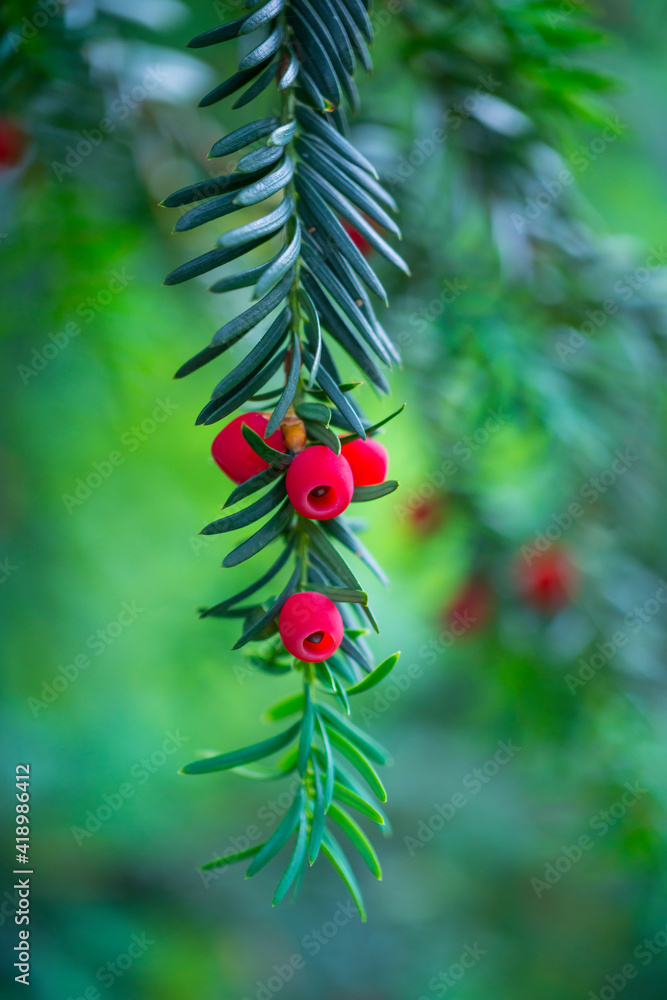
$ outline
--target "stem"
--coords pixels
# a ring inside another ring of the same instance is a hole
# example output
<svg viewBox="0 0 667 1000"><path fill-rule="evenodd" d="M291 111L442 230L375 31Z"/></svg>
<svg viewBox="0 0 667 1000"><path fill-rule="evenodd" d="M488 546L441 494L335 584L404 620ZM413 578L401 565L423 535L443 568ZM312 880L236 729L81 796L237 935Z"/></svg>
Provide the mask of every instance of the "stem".
<svg viewBox="0 0 667 1000"><path fill-rule="evenodd" d="M298 336L300 344L302 337L302 325L301 308L299 299L301 258L299 253L294 265L294 276L288 297L288 304L291 311L291 330ZM299 516L297 530L298 534L297 553L301 560L299 589L306 590L308 583L308 539L303 523L303 519ZM295 99L292 86L281 93L281 124L287 124L293 120L295 115ZM304 381L301 372L292 406L303 401L304 393ZM310 684L314 678L312 667L306 667L304 671L304 684ZM296 207L296 194L294 177L293 176L286 192L293 198ZM293 138L287 145L287 154L296 157ZM291 219L288 228L289 239L293 237L296 226ZM292 219L298 219L296 208Z"/></svg>
<svg viewBox="0 0 667 1000"><path fill-rule="evenodd" d="M299 534L298 548L301 561L299 585L300 589L306 589L308 582L308 541L307 534L303 525L303 519L300 515L297 529Z"/></svg>
<svg viewBox="0 0 667 1000"><path fill-rule="evenodd" d="M288 304L292 314L291 327L292 331L296 333L301 343L301 315L299 298L301 257L299 253L294 265L294 277L288 297ZM292 86L281 93L281 124L287 124L293 120L295 115L295 99ZM299 404L303 398L303 381L300 375L294 401ZM293 198L296 206L296 193L294 176L287 186L287 193ZM294 160L296 156L293 146L294 138L287 145L286 151ZM296 225L289 225L289 237L293 237ZM297 218L296 208L293 218Z"/></svg>

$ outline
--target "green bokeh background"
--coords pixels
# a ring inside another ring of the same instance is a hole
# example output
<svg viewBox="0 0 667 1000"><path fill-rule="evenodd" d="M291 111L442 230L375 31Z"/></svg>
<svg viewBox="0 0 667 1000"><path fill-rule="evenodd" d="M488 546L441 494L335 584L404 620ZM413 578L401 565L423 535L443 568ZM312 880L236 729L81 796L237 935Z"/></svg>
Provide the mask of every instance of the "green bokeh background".
<svg viewBox="0 0 667 1000"><path fill-rule="evenodd" d="M488 629L429 655L425 647L443 629L438 617L466 577L469 553L468 522L455 512L426 540L397 509L440 462L422 415L419 382L410 358L393 380L393 401L410 404L385 437L402 492L374 506L365 540L394 581L388 592L365 576L383 632L372 644L378 657L403 650L394 680L359 702L371 732L392 747L396 763L386 772L393 837L379 840L385 880L377 885L360 871L370 921L348 914L346 891L321 859L294 904L268 905L277 870L273 865L248 884L238 868L206 881L195 867L240 839L273 829L282 791L235 777L181 778L177 768L203 750L231 748L262 737L261 710L297 684L250 670L242 656L230 653L235 623L196 620L195 610L243 587L255 574L254 565L220 571L225 542L196 535L216 515L229 489L208 454L214 429L191 426L211 381L206 372L172 384L170 374L245 302L242 291L216 301L199 287L162 288L164 273L210 242L210 235L168 236L174 219L154 203L193 176L213 140L237 123L228 107L194 113L194 98L142 108L138 124L117 131L59 183L49 163L96 117L96 90L91 88L88 107L70 106L68 121L49 124L49 107L26 98L25 126L36 138L26 166L0 183L2 218L3 485L2 594L5 678L3 796L9 802L14 763L31 764L33 996L50 1000L95 996L149 1000L211 1000L269 996L402 1000L448 995L461 1000L572 1000L598 994L628 961L637 964L639 976L619 990L627 1000L659 1000L667 985L667 934L646 966L632 952L665 928L665 674L649 671L638 680L611 666L575 699L563 682L575 618L563 620L556 635L519 608L507 563L496 581L502 611ZM619 2L601 12L615 37L596 59L624 83L610 103L632 128L578 179L603 231L633 233L640 247L659 243L667 234L664 4L652 3L638 15ZM542 432L513 417L465 469L491 505L513 506L516 521L539 526L552 509ZM393 24L377 37L377 78L361 87L373 107L397 106L397 120L411 120L415 90L392 61L401 26ZM609 830L556 884L537 895L530 884L637 781L645 792ZM581 553L582 576L623 578L624 545L659 555L663 537L634 539L642 525L614 525L619 548ZM157 29L151 42L174 47L219 19L208 5L192 3L184 21ZM441 805L466 788L466 803L419 848L408 843ZM494 757L500 740L521 748L474 794L466 775ZM636 656L655 660L664 644L659 615L637 639ZM467 946L482 956L446 992L432 980L453 967ZM135 934L144 949L111 985L99 970L125 954ZM656 591L649 574L629 581L622 613ZM9 879L0 921L10 950L14 943ZM386 322L393 334L413 307L401 294ZM296 955L303 960L285 985L263 986ZM474 291L459 304L462 315L487 308ZM118 35L150 41L150 30L127 23ZM5 869L11 865L12 826L8 822L2 837ZM209 53L218 73L232 63L233 52ZM390 412L362 389L369 416ZM33 40L35 64L49 59L45 40ZM106 302L114 270L128 283ZM646 411L654 431L661 409L652 399ZM74 320L81 330L66 343L61 332ZM641 474L656 481L654 451ZM136 608L133 619L115 625L125 605ZM636 481L621 484L631 509ZM442 398L451 401L447 372L442 372ZM428 336L447 336L445 325L433 324Z"/></svg>

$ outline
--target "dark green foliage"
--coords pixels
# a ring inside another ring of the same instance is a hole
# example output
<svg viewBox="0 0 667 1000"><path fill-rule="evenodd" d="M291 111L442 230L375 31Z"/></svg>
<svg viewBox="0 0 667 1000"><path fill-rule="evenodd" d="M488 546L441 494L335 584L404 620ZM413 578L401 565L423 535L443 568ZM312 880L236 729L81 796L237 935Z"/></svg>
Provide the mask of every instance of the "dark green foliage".
<svg viewBox="0 0 667 1000"><path fill-rule="evenodd" d="M386 291L340 220L354 227L381 255L408 274L407 264L377 232L376 225L401 238L398 227L384 208L396 209L393 199L379 184L376 171L348 140L344 102L356 112L359 100L353 77L358 57L367 70L372 29L366 8L359 0L270 0L251 13L196 37L189 43L194 49L245 35L263 26L264 34L240 61L238 71L202 98L201 106L213 104L249 86L234 106L248 103L274 81L281 96L281 114L239 127L213 145L209 158L243 152L233 173L186 187L163 201L167 208L201 202L182 216L175 228L181 232L254 206L283 190L282 202L220 235L215 249L176 269L165 281L172 285L203 274L279 237L282 246L263 263L212 282L213 293L253 287L253 303L214 334L209 344L177 371L179 379L212 362L281 310L233 369L219 380L196 422L206 425L227 417L244 404L266 399L273 406L265 436L301 421L306 443L321 443L340 454L341 440L332 427L348 432L343 441L365 438L369 424L350 392L358 383L344 384L326 341L331 337L379 392L388 393L389 385L380 364L388 368L400 357L374 316L366 288L386 303ZM350 528L337 521L322 525L295 515L285 491L284 476L293 454L275 450L246 425L242 435L269 468L233 490L226 507L269 487L257 500L208 524L202 534L218 534L250 526L269 513L270 519L225 557L223 566L236 566L277 540L285 546L283 553L257 583L200 614L204 617L244 618L243 632L234 648L255 643L250 661L272 674L287 669L277 647L276 622L286 600L297 590L312 589L329 597L340 609L348 629L335 656L316 668L296 661L293 668L303 674L303 693L269 712L274 720L299 711L303 719L280 737L186 766L185 774L247 765L279 749L299 732L295 765L303 783L291 809L274 835L255 852L247 874L254 874L294 837L292 851L274 897L276 904L299 879L307 856L311 865L322 851L342 877L363 914L359 890L342 851L325 826L329 813L374 874L380 878L379 862L364 832L341 806L333 804L335 775L340 775L332 747L349 760L379 799L387 798L372 763L385 763L388 753L349 721L349 694L364 689L362 680L386 675L386 665L374 669L351 608L377 628L366 594L334 543L336 539L384 577ZM294 551L295 569L277 598L243 607L240 602L263 589L280 571ZM338 780L339 800L382 822L380 814L352 789L346 791ZM385 496L398 485L394 481L355 490L355 502ZM322 704L315 695L334 697L345 715ZM210 863L211 867L252 856L242 854ZM270 386L282 365L284 386Z"/></svg>

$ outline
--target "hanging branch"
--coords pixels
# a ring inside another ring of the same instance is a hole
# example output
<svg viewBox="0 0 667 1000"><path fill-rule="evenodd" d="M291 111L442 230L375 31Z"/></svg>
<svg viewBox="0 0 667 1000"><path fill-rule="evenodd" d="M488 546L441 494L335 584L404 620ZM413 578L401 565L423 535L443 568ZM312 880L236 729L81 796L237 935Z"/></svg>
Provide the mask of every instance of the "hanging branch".
<svg viewBox="0 0 667 1000"><path fill-rule="evenodd" d="M213 443L213 458L237 485L224 507L252 498L250 503L204 527L203 534L220 534L271 517L225 557L223 567L235 566L277 542L283 550L269 570L241 592L201 612L201 617L237 617L244 622L235 650L253 641L252 663L270 674L299 671L303 690L273 705L266 714L274 721L298 718L276 736L237 750L195 761L182 769L186 775L228 770L266 781L297 772L301 781L292 806L267 842L202 866L208 869L251 858L246 874L251 877L291 842L287 863L273 898L276 905L322 852L340 875L365 920L360 890L345 854L328 823L334 822L378 879L382 873L374 847L348 809L386 826L386 818L378 803L387 799L375 766L387 763L387 751L350 721L350 696L369 689L391 671L398 653L374 668L363 625L377 626L361 584L338 549L348 549L384 582L384 575L342 515L349 504L384 497L399 485L385 480L388 454L374 436L399 411L371 426L351 393L360 382L344 383L328 346L333 339L380 394L390 391L383 369L400 358L375 316L368 293L387 303L386 291L353 238L355 229L383 256L408 274L406 263L376 230L376 225L401 236L390 214L397 209L371 165L349 141L344 101L355 112L359 103L354 77L357 60L369 71L372 30L365 1L355 0L269 0L238 19L197 36L188 45L196 49L259 31L262 39L239 61L238 72L201 99L204 108L241 91L233 107L242 107L274 84L280 96L280 114L241 126L214 144L209 158L243 152L233 173L191 184L163 200L166 208L192 205L174 227L180 232L259 204L267 208L261 216L226 231L210 251L180 266L164 280L170 286L211 271L279 238L280 248L262 264L218 279L210 288L215 293L252 287L252 305L213 334L212 341L178 370L178 379L215 360L271 316L273 321L241 362L220 380L196 421L208 425L227 418L240 407L251 407L225 426ZM272 766L256 763L275 756ZM274 596L258 597L267 586Z"/></svg>

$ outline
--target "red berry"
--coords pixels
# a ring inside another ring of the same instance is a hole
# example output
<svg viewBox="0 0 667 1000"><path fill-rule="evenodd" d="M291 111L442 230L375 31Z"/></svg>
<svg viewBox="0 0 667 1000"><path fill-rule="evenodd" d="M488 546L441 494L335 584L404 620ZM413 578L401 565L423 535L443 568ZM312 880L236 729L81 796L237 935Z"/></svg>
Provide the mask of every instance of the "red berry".
<svg viewBox="0 0 667 1000"><path fill-rule="evenodd" d="M341 453L347 460L352 471L354 486L362 486L379 484L385 480L388 466L388 453L384 446L376 440L371 438L364 440L360 438L342 446Z"/></svg>
<svg viewBox="0 0 667 1000"><path fill-rule="evenodd" d="M449 629L458 624L460 634L464 631L471 632L483 628L488 622L491 617L493 609L493 594L489 585L485 578L481 576L473 576L465 584L453 601L446 610L444 618Z"/></svg>
<svg viewBox="0 0 667 1000"><path fill-rule="evenodd" d="M364 257L368 257L373 252L373 246L364 236L345 219L342 220L343 227L354 244Z"/></svg>
<svg viewBox="0 0 667 1000"><path fill-rule="evenodd" d="M444 517L444 505L441 500L421 499L415 505L410 504L409 515L409 519L413 527L422 535L428 535L435 531L440 525Z"/></svg>
<svg viewBox="0 0 667 1000"><path fill-rule="evenodd" d="M289 597L282 609L279 618L279 630L282 641L289 653L304 661L317 662L327 659L339 648L343 637L343 623L340 613L334 603L325 595L308 591L295 594Z"/></svg>
<svg viewBox="0 0 667 1000"><path fill-rule="evenodd" d="M569 603L575 592L577 580L576 571L567 552L561 549L554 548L533 557L530 563L518 563L519 589L524 601L543 613L554 613Z"/></svg>
<svg viewBox="0 0 667 1000"><path fill-rule="evenodd" d="M354 485L353 476L347 459L335 453L324 445L314 445L297 454L288 469L286 477L286 485L288 496L297 512L310 519L323 520L332 518L343 512L351 501Z"/></svg>
<svg viewBox="0 0 667 1000"><path fill-rule="evenodd" d="M220 431L213 441L211 450L214 460L226 475L238 485L268 468L268 463L259 457L246 441L242 434L242 425L246 425L263 437L269 418L264 414L257 412L251 412L238 415ZM265 441L274 449L285 452L286 448L280 428Z"/></svg>
<svg viewBox="0 0 667 1000"><path fill-rule="evenodd" d="M0 120L0 168L5 167L10 168L19 163L23 155L27 142L26 136L22 129L10 120L5 118Z"/></svg>

